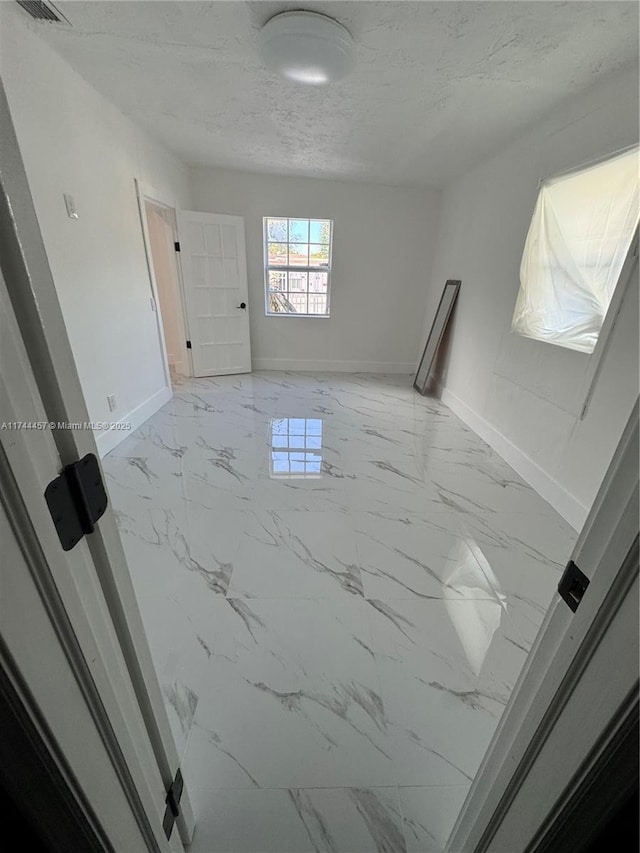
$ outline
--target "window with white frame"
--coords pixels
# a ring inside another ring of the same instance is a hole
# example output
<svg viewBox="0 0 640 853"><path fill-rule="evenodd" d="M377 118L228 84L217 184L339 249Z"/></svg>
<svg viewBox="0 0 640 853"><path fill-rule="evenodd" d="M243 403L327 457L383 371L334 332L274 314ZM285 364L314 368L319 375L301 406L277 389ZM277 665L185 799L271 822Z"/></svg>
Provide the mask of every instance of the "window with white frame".
<svg viewBox="0 0 640 853"><path fill-rule="evenodd" d="M595 165L543 182L527 237L520 270L520 286L511 329L524 336L587 353L593 353L640 219L639 194L638 147Z"/></svg>
<svg viewBox="0 0 640 853"><path fill-rule="evenodd" d="M265 292L266 314L277 316L287 315L298 316L328 317L330 312L330 289L333 222L326 219L308 219L277 217L264 217Z"/></svg>

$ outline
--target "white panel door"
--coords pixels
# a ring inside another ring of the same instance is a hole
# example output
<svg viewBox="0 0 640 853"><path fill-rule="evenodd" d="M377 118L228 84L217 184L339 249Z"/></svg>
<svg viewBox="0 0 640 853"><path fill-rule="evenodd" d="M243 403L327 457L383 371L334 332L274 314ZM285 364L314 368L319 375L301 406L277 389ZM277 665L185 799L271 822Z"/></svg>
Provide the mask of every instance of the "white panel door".
<svg viewBox="0 0 640 853"><path fill-rule="evenodd" d="M190 211L177 211L177 217L188 329L192 352L193 372L195 377L251 372L251 362L244 219L240 217Z"/></svg>

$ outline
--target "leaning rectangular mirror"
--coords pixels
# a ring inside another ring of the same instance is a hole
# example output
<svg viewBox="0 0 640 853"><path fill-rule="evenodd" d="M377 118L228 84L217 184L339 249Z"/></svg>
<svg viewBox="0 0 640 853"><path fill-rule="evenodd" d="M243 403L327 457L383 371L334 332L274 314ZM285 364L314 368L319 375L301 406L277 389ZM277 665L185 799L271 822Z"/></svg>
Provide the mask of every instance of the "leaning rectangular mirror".
<svg viewBox="0 0 640 853"><path fill-rule="evenodd" d="M414 388L424 395L435 357L443 336L461 284L461 280L447 280L434 319L416 375L414 382Z"/></svg>

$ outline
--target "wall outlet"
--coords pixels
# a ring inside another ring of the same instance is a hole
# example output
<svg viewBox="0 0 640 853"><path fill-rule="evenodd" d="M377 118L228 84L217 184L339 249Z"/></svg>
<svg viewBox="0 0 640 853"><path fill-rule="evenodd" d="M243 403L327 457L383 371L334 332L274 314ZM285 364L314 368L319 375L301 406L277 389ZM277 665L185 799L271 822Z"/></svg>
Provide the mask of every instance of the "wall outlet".
<svg viewBox="0 0 640 853"><path fill-rule="evenodd" d="M112 394L107 396L107 401L109 409L109 411L113 412L116 408L116 399L115 395Z"/></svg>

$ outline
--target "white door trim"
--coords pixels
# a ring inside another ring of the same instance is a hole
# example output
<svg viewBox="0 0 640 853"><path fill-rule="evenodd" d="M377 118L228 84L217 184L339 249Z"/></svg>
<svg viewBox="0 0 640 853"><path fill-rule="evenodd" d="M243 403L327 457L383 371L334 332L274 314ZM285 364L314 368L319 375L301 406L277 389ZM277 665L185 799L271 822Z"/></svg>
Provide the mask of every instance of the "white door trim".
<svg viewBox="0 0 640 853"><path fill-rule="evenodd" d="M104 694L113 696L114 714L120 708L124 740L131 725L134 730L132 760L135 754L153 777L156 773L167 791L180 764L114 515L109 506L92 533L67 554L82 563L71 573L56 537L43 495L46 485L61 468L98 449L91 430L57 429L45 433L27 430L0 434L5 452L14 458L12 466L40 541L49 543L46 556L62 561L55 581L66 589L65 607L76 628L84 624L89 659L91 646L96 650L95 661L111 651L103 682ZM6 100L0 82L0 258L6 286L6 316L15 316L14 332L2 335L3 356L11 344L15 357L3 359L3 380L7 398L5 412L21 400L15 419L63 423L90 422ZM191 838L195 821L186 789L181 802L182 814L177 826L185 843ZM179 850L176 834L172 834L174 849ZM154 804L162 792L154 791ZM91 584L81 583L91 577Z"/></svg>
<svg viewBox="0 0 640 853"><path fill-rule="evenodd" d="M606 756L608 748L638 699L637 613L638 591L638 553L636 545L625 562L615 583L566 675L525 758L518 790L510 794L498 826L486 849L492 853L508 849L518 849L521 840L526 842L527 850L532 849L553 829L554 823L599 760Z"/></svg>
<svg viewBox="0 0 640 853"><path fill-rule="evenodd" d="M143 196L146 201L149 201L159 206L174 210L178 209L178 205L175 199L161 190L158 190L150 185L136 178L135 180L138 196Z"/></svg>
<svg viewBox="0 0 640 853"><path fill-rule="evenodd" d="M44 750L50 764L57 769L72 800L71 808L85 823L99 850L112 853L126 843L131 853L158 849L139 797L132 799L127 791L132 776L114 748L113 732L105 733L104 713L95 716L85 697L95 693L96 685L81 653L76 638L62 625L65 621L57 589L50 581L50 573L28 522L25 531L19 529L26 513L3 450L0 446L0 534L3 552L1 571L3 596L0 600L0 668L18 696L25 716L30 720L41 741L39 752ZM23 628L28 612L29 631Z"/></svg>
<svg viewBox="0 0 640 853"><path fill-rule="evenodd" d="M9 520L26 558L51 622L126 795L148 847L151 851L182 850L174 843L169 847L162 837L163 785L108 607L100 585L95 565L86 540L80 542L69 552L62 552L43 496L47 481L60 465L53 436L57 430L3 429L0 433L0 459L2 466L0 497L9 514ZM20 332L5 288L4 279L0 277L0 319L4 362L0 385L3 416L9 422L46 423L47 419Z"/></svg>
<svg viewBox="0 0 640 853"><path fill-rule="evenodd" d="M575 615L558 595L554 598L449 840L446 850L479 853L494 851L493 840L504 822L513 817L512 807L520 790L524 790L528 776L553 734L555 727L581 682L580 678L598 653L609 626L628 604L630 591L637 578L637 565L629 564L626 559L638 535L638 407L636 403L613 460L573 552L572 559L591 581ZM575 754L570 751L575 742L564 749L556 747L554 760L560 771L547 777L539 796L529 796L526 802L518 801L520 827L523 832L527 821L537 831L547 817L548 799L552 792L559 797L563 791L554 789L564 775L577 771ZM583 739L583 759L601 734L602 715L613 712L610 704L622 699L613 691L600 707L602 714L583 715L574 721ZM622 679L626 670L622 665L618 670Z"/></svg>

